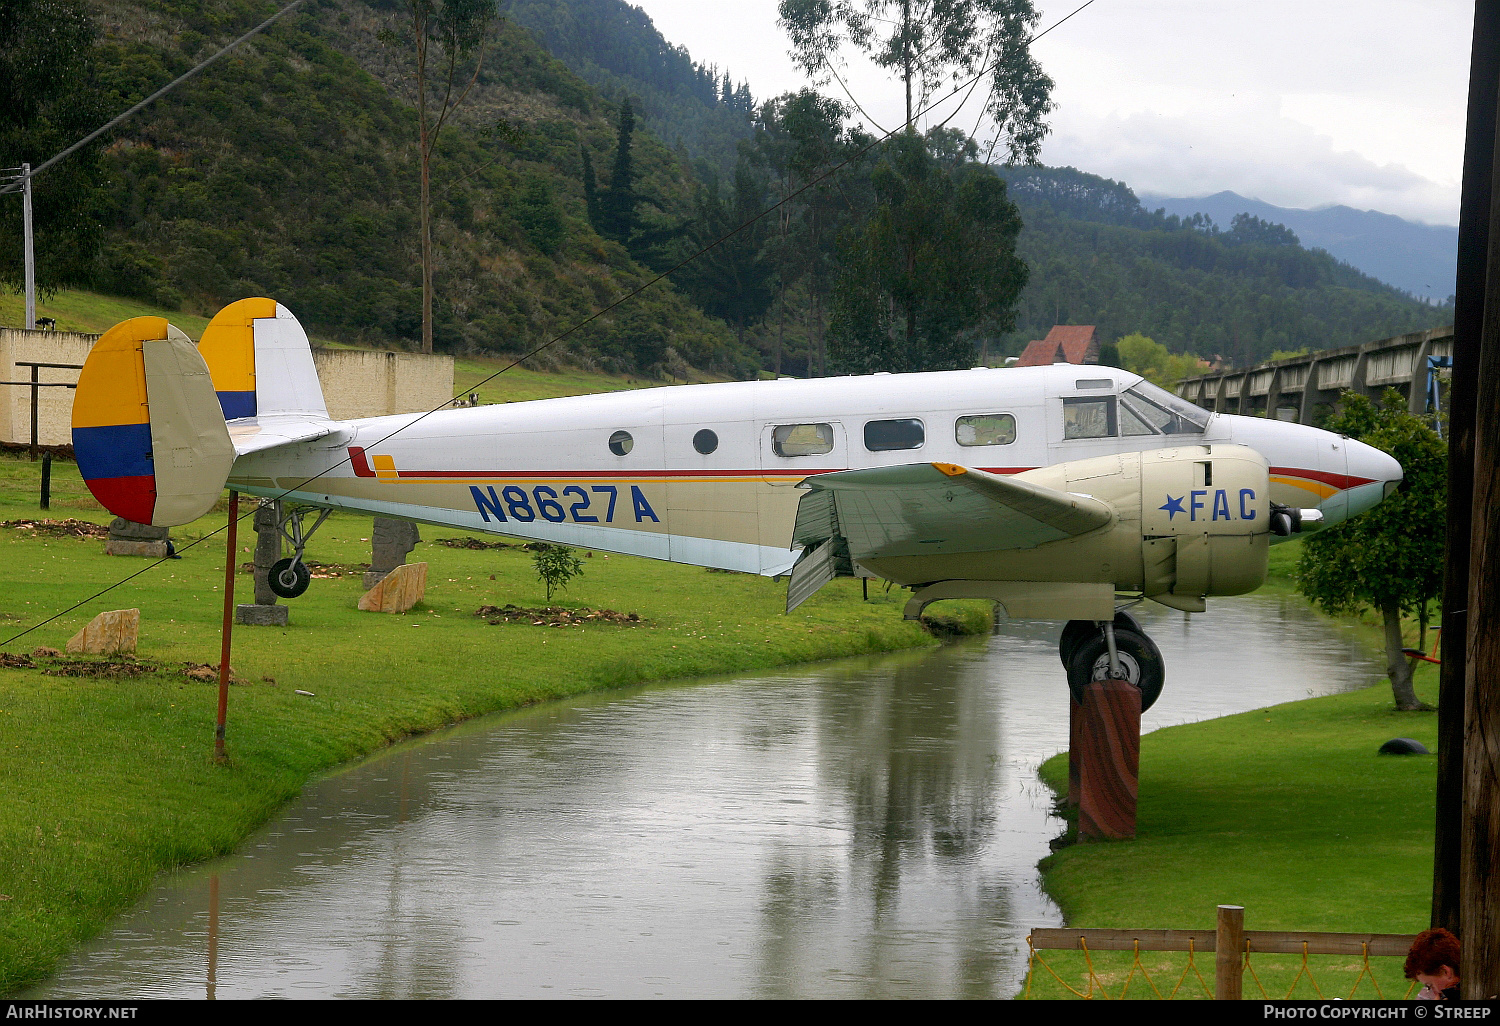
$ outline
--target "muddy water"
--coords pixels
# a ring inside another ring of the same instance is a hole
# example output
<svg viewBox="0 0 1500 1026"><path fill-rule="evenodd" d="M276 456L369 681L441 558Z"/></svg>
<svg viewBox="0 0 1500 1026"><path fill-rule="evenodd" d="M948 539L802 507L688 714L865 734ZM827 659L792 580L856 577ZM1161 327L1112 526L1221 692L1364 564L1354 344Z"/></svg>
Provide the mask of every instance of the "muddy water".
<svg viewBox="0 0 1500 1026"><path fill-rule="evenodd" d="M486 719L400 747L308 787L304 797L230 857L170 876L32 996L59 997L923 997L1011 995L1024 974L1024 937L1030 927L1060 923L1034 868L1061 827L1034 773L1039 762L1067 745L1065 686L1056 653L1057 625L1012 623L996 635L926 653L854 660L750 677L711 678L575 700ZM1316 618L1298 598L1253 597L1216 601L1207 615L1145 610L1142 616L1168 661L1167 686L1145 729L1367 685L1379 679L1375 661L1344 629Z"/></svg>

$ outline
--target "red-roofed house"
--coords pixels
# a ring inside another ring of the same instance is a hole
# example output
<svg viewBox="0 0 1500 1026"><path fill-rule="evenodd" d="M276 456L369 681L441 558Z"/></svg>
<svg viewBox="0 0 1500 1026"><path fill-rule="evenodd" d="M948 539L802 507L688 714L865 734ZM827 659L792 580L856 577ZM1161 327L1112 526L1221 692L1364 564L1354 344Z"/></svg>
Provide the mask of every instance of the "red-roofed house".
<svg viewBox="0 0 1500 1026"><path fill-rule="evenodd" d="M1048 366L1055 363L1098 364L1100 347L1096 326L1088 325L1054 325L1044 340L1032 340L1014 366L1020 367L1035 366Z"/></svg>

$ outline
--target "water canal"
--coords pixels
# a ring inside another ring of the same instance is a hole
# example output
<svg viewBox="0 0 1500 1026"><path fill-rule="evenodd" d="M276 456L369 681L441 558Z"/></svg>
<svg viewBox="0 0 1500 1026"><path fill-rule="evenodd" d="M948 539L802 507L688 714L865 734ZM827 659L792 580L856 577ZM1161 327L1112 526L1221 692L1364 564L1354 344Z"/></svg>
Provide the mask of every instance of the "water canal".
<svg viewBox="0 0 1500 1026"><path fill-rule="evenodd" d="M929 997L1014 995L1021 981L1028 928L1060 923L1034 868L1061 827L1034 769L1067 743L1065 691L1052 624L1007 623L999 634L922 653L823 664L756 676L701 679L577 699L480 720L404 745L308 786L303 798L225 859L164 877L147 897L29 997ZM1149 607L1141 615L1168 660L1167 689L1146 717L1145 730L1377 682L1377 659L1345 628L1317 617L1295 596L1217 600L1195 617Z"/></svg>

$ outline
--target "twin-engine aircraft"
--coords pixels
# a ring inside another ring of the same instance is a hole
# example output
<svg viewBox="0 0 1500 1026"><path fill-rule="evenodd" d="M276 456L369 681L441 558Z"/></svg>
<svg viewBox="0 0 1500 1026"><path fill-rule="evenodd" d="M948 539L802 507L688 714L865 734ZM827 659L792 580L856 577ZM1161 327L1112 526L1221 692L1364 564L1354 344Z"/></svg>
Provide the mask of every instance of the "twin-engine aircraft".
<svg viewBox="0 0 1500 1026"><path fill-rule="evenodd" d="M270 299L245 299L219 312L196 345L162 318L131 318L100 337L79 377L72 433L80 471L97 499L118 516L163 527L185 524L208 511L226 487L279 501L283 530L295 551L272 571L273 588L293 598L308 586L303 547L327 510L342 510L766 575L789 575L788 611L836 576L878 577L912 589L907 618L937 599L991 599L1010 617L1066 620L1059 650L1076 695L1089 680L1123 676L1141 688L1144 708L1157 698L1164 674L1160 652L1122 606L1147 598L1184 611L1202 611L1207 597L1247 593L1264 583L1270 542L1369 510L1401 483L1401 466L1380 450L1326 431L1277 421L1209 413L1126 371L1078 365L689 385L345 421L329 418L305 333L290 312Z"/></svg>

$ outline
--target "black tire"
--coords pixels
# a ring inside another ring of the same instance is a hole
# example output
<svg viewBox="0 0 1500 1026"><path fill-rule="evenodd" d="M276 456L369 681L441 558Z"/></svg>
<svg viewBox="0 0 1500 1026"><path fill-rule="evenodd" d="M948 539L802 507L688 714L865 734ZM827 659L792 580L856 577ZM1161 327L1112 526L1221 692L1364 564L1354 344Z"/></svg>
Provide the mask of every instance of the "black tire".
<svg viewBox="0 0 1500 1026"><path fill-rule="evenodd" d="M1085 620L1071 620L1063 629L1059 642L1059 655L1064 669L1068 667L1071 655L1079 643L1094 635L1102 636L1102 631L1095 621ZM1145 637L1145 631L1134 617L1126 611L1122 610L1116 612L1113 623L1116 629L1130 630Z"/></svg>
<svg viewBox="0 0 1500 1026"><path fill-rule="evenodd" d="M1116 646L1124 677L1141 690L1142 712L1150 709L1160 695L1164 682L1164 661L1158 648L1148 636L1138 632L1116 627L1115 632ZM1068 682L1073 701L1080 701L1087 685L1095 680L1105 679L1109 676L1107 639L1100 630L1096 637L1087 638L1077 646L1068 669Z"/></svg>
<svg viewBox="0 0 1500 1026"><path fill-rule="evenodd" d="M309 586L311 578L309 569L294 557L278 560L268 571L268 585L275 594L283 598L296 598L303 594Z"/></svg>

